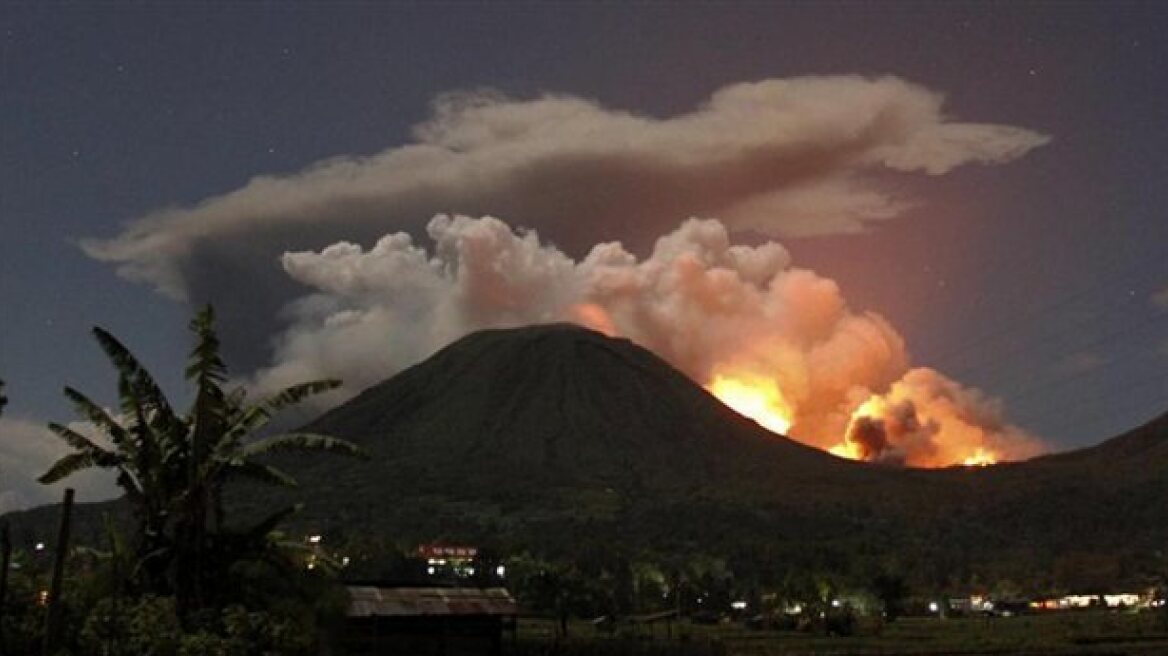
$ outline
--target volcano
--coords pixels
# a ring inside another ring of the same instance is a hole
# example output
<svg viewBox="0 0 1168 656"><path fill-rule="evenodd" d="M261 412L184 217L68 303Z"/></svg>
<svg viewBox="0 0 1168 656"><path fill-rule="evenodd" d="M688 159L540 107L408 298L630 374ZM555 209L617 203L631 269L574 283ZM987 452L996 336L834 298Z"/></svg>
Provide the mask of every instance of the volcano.
<svg viewBox="0 0 1168 656"><path fill-rule="evenodd" d="M1159 501L1168 489L1168 417L1091 449L991 467L917 470L844 460L773 433L733 411L660 358L633 343L567 323L476 332L320 417L305 428L359 442L372 457L362 462L328 458L279 462L301 481L300 492L239 494L239 507L258 511L275 503L304 502L306 510L299 520L311 531L361 530L417 541L440 539L492 542L562 551L590 538L618 540L635 548L724 550L733 545L784 542L799 550L873 543L913 551L941 534L970 554L1006 551L1113 550L1155 543L1168 523L1168 507Z"/></svg>
<svg viewBox="0 0 1168 656"><path fill-rule="evenodd" d="M528 537L583 524L594 530L622 522L621 534L631 540L654 524L666 524L644 539L663 546L679 538L701 542L702 536L653 518L703 515L721 518L801 516L829 504L844 504L860 489L906 477L928 485L924 472L895 472L846 461L773 433L733 411L657 356L633 343L568 323L478 332L453 343L425 361L366 391L306 426L304 430L340 436L360 444L372 457L360 462L333 458L279 461L300 481L303 493L278 495L281 503L302 502L307 508L300 520L322 531L357 525L422 539L487 540L501 533ZM270 494L238 494L238 506L271 505Z"/></svg>
<svg viewBox="0 0 1168 656"><path fill-rule="evenodd" d="M275 463L301 482L295 490L241 487L229 490L233 518L259 517L287 503L305 504L291 530L392 540L403 545L440 541L489 545L505 553L531 552L570 556L586 549L665 554L706 553L807 568L838 568L839 562L899 560L901 568L963 578L1021 577L1036 571L1074 570L1083 558L1110 563L1107 571L1135 571L1168 540L1168 415L1093 448L993 466L908 469L842 459L775 434L734 412L667 363L636 344L573 325L557 324L473 333L311 422L304 430L335 435L361 444L370 459L281 456ZM12 516L14 524L52 525L53 514L40 509Z"/></svg>

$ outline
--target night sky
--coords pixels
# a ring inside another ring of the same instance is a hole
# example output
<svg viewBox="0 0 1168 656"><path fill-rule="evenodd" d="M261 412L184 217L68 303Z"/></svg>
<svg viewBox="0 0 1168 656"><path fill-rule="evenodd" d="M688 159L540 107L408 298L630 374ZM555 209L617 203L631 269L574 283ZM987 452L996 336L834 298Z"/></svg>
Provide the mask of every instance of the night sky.
<svg viewBox="0 0 1168 656"><path fill-rule="evenodd" d="M519 101L550 93L592 100L607 109L663 119L693 111L728 84L804 76L891 75L945 96L944 113L965 122L1011 125L1051 139L1011 161L960 166L942 175L892 171L871 173L868 181L913 202L895 217L868 223L860 234L776 235L796 263L837 281L851 308L879 312L902 334L913 360L1003 400L1009 420L1061 449L1092 445L1168 410L1168 68L1168 6L1164 3L825 3L545 4L132 4L7 3L0 5L0 371L11 401L0 429L0 488L15 489L26 503L41 500L22 484L47 451L27 444L29 423L73 418L59 388L68 383L112 403L113 377L87 330L99 324L122 338L177 395L190 307L116 273L116 265L86 255L82 240L115 238L130 222L168 208L185 208L242 187L255 176L293 174L327 158L374 154L415 141L414 126L431 119L434 98L452 91L491 89ZM238 301L223 308L228 350L246 373L267 361L271 327L280 327L279 305L256 297L256 317L244 317ZM533 226L576 257L591 243L625 237L631 250L643 254L658 233L628 217L628 234L616 234L612 223ZM276 259L240 257L247 265L206 278L217 282L279 273ZM532 223L538 220L461 202L453 211ZM319 249L345 237L371 245L368 235L341 234L297 247ZM385 227L418 232L433 212ZM217 290L202 287L191 295L217 302ZM524 213L522 197L498 205ZM675 217L710 216L704 206ZM761 237L745 230L736 237L754 243ZM583 184L573 193L584 198L594 191Z"/></svg>

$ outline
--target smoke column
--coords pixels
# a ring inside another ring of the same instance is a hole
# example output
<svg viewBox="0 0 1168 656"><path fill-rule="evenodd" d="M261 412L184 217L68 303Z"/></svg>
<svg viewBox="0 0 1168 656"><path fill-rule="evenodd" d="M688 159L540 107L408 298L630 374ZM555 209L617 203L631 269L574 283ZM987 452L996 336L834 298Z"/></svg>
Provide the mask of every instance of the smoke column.
<svg viewBox="0 0 1168 656"><path fill-rule="evenodd" d="M928 368L914 367L898 332L879 314L851 310L835 281L792 265L788 250L774 241L755 246L735 245L720 221L691 219L657 240L649 256L639 260L618 242L596 244L578 261L542 241L535 231L516 231L497 218L438 215L427 225L428 249L403 232L384 236L370 250L344 241L317 251L286 252L281 261L289 277L313 290L284 309L291 326L276 339L274 362L257 373L255 383L269 389L308 378L335 377L345 380L350 395L423 358L462 335L478 329L568 320L633 340L661 356L703 386L728 379L752 389L766 388L791 437L844 456L914 466L973 464L1028 457L1042 452L1041 442L1005 421L999 403Z"/></svg>

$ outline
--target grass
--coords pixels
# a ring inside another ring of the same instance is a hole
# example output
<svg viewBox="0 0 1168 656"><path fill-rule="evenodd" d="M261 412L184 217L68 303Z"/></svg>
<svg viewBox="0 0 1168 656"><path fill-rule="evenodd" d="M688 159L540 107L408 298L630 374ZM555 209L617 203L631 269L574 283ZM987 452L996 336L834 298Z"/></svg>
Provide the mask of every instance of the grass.
<svg viewBox="0 0 1168 656"><path fill-rule="evenodd" d="M650 628L621 627L615 634L604 634L588 623L574 621L569 630L570 639L555 641L555 627L551 621L526 619L520 622L518 642L545 646L538 653L591 654L713 654L731 656L862 655L987 655L1030 654L1035 655L1146 656L1168 653L1168 622L1150 613L1124 613L1092 611L1028 615L1013 617L903 618L880 628L871 623L861 624L859 635L847 637L814 635L800 632L746 629L741 624L695 625L685 621L675 622L668 633L663 625ZM554 642L560 649L545 649Z"/></svg>

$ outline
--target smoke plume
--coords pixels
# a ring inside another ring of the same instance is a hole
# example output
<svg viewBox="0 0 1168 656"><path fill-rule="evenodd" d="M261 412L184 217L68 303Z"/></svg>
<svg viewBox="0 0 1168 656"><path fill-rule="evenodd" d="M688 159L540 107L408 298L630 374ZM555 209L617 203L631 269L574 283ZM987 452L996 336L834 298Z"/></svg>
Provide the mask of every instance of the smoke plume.
<svg viewBox="0 0 1168 656"><path fill-rule="evenodd" d="M881 188L876 177L890 171L939 175L966 163L995 164L1011 160L1048 141L1048 137L1012 126L952 121L942 110L942 95L895 77L833 76L767 80L724 87L693 112L661 118L632 114L575 97L549 95L531 100L513 100L491 92L450 94L435 101L431 118L414 129L414 142L371 155L330 158L289 176L259 176L235 191L207 199L191 207L166 209L134 220L116 237L84 242L88 254L117 265L120 275L146 282L172 296L196 303L213 300L220 314L233 361L247 365L278 326L273 317L298 291L282 274L276 262L285 251L320 248L341 240L368 245L384 234L401 230L420 235L418 219L441 213L506 216L517 225L533 227L576 256L596 241L621 240L637 253L685 216L718 216L730 229L774 237L851 233L896 216L914 202Z"/></svg>
<svg viewBox="0 0 1168 656"><path fill-rule="evenodd" d="M421 246L406 232L384 236L370 250L344 241L317 251L288 252L281 261L288 276L315 291L291 303L284 312L290 326L276 341L275 362L257 373L255 385L268 390L309 378L336 377L346 381L349 395L423 358L449 342L473 330L567 320L630 338L658 354L702 385L721 377L765 382L777 391L793 437L820 447L871 460L927 466L961 463L981 449L995 458L1027 457L1041 450L1037 440L1003 421L999 405L927 368L910 369L903 339L879 314L850 310L835 282L793 265L787 250L774 241L755 246L734 245L721 221L691 219L657 241L649 256L640 260L617 242L599 243L578 260L543 242L535 231L514 231L499 219L438 215L426 227L432 247Z"/></svg>

